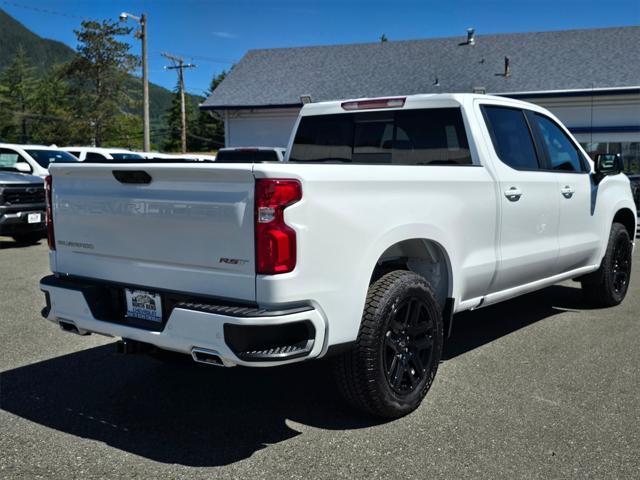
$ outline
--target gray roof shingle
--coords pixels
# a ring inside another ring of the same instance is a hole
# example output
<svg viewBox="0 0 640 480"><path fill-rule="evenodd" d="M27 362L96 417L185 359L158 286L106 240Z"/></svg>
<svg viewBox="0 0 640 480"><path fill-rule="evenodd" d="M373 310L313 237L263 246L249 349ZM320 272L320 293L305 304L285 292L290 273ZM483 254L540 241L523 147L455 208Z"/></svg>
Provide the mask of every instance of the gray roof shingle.
<svg viewBox="0 0 640 480"><path fill-rule="evenodd" d="M220 85L201 106L205 108L231 109L236 108L299 105L301 94L310 94L314 101L422 93L455 92L471 92L474 87L484 87L488 93L527 92L557 90L640 86L640 26L628 27L487 35L476 34L476 45L462 44L467 36L375 43L249 50ZM505 55L510 58L511 75L503 76ZM437 77L440 86L434 85Z"/></svg>

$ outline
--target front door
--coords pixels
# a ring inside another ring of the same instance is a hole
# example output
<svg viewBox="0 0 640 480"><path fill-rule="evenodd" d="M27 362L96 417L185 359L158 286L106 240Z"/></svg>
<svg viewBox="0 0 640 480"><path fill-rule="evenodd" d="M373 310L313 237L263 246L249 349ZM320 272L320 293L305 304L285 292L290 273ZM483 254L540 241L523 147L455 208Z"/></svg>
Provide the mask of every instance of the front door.
<svg viewBox="0 0 640 480"><path fill-rule="evenodd" d="M594 217L595 201L591 178L589 172L589 164L570 136L552 119L540 113L531 113L528 118L535 126L546 156L547 167L555 173L557 184L556 194L560 201L558 240L559 251L558 256L558 268L560 273L565 272L588 265L600 246L599 224Z"/></svg>

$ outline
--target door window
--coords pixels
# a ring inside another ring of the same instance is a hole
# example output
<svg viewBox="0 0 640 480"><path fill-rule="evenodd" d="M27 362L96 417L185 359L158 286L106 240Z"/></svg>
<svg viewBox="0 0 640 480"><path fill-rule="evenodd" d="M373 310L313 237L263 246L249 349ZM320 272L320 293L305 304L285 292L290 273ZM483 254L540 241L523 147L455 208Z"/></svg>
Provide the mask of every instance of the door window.
<svg viewBox="0 0 640 480"><path fill-rule="evenodd" d="M550 119L540 114L535 113L535 119L538 127L548 156L550 169L554 170L568 172L583 172L584 168L580 157L580 153L568 136Z"/></svg>
<svg viewBox="0 0 640 480"><path fill-rule="evenodd" d="M14 170L20 172L27 173L31 173L33 170L27 161L17 152L3 147L0 151L0 169L10 170Z"/></svg>
<svg viewBox="0 0 640 480"><path fill-rule="evenodd" d="M517 170L539 170L539 163L531 133L523 111L515 108L492 106L484 106L483 110L490 133L495 151L502 162Z"/></svg>

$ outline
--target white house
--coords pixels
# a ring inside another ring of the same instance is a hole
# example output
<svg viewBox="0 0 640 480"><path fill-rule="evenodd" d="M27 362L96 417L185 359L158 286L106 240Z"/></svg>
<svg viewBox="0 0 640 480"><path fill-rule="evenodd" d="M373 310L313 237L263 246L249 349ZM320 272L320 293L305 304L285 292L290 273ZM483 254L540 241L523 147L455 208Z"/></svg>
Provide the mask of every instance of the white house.
<svg viewBox="0 0 640 480"><path fill-rule="evenodd" d="M303 101L322 101L349 98L428 93L477 91L523 99L549 108L567 125L590 152L622 153L628 169L640 172L640 26L544 32L490 35L478 35L471 31L465 37L309 47L250 50L200 108L219 111L225 120L225 138L227 146L257 145L286 146L297 114Z"/></svg>

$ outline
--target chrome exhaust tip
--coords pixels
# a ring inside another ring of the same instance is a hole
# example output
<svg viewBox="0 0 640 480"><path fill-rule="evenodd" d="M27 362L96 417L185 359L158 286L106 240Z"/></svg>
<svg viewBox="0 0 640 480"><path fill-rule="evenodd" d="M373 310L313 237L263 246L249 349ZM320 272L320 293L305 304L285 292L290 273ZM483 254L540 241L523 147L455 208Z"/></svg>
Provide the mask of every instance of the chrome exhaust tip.
<svg viewBox="0 0 640 480"><path fill-rule="evenodd" d="M71 333L83 336L90 335L90 332L84 330L80 330L74 323L66 320L60 320L58 323L61 329L65 332Z"/></svg>
<svg viewBox="0 0 640 480"><path fill-rule="evenodd" d="M192 349L191 354L192 357L195 362L222 367L227 366L219 355L216 351L196 347Z"/></svg>

